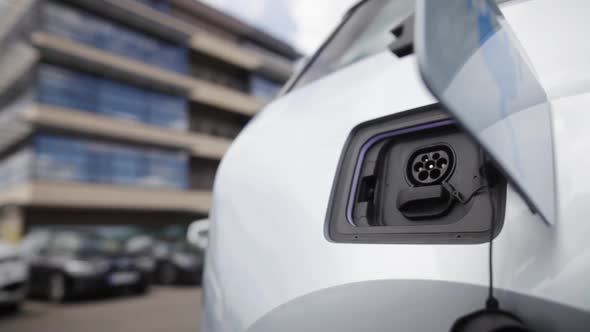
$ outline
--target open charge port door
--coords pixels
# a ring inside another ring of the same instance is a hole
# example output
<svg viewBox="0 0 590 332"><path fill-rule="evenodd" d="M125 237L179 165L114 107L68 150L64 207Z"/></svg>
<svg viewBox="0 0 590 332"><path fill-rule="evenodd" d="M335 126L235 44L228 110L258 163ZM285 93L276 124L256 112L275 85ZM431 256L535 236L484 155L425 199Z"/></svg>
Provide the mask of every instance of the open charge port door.
<svg viewBox="0 0 590 332"><path fill-rule="evenodd" d="M442 112L433 107L411 111L362 124L353 130L345 147L335 181L326 223L326 235L330 240L338 242L393 243L481 243L489 240L493 222L496 235L500 231L504 213L506 182L476 143L466 135Z"/></svg>

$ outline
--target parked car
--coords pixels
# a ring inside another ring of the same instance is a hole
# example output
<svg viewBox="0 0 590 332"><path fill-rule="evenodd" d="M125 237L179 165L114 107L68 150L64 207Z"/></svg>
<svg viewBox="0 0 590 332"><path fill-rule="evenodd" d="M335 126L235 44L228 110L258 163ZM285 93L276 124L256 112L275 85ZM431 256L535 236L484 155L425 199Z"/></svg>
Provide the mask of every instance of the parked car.
<svg viewBox="0 0 590 332"><path fill-rule="evenodd" d="M161 241L155 245L154 254L156 259L154 277L156 282L163 285L184 284L199 284L201 281L204 262L204 251L189 242L183 240L174 242Z"/></svg>
<svg viewBox="0 0 590 332"><path fill-rule="evenodd" d="M148 274L150 283L152 283L155 277L156 259L154 252L156 241L151 237L147 235L138 235L125 240L125 251L130 255L137 259L142 269Z"/></svg>
<svg viewBox="0 0 590 332"><path fill-rule="evenodd" d="M28 267L26 262L18 252L16 248L12 247L7 244L0 241L0 309L18 310L21 304L26 297L28 284Z"/></svg>
<svg viewBox="0 0 590 332"><path fill-rule="evenodd" d="M149 279L150 267L141 257L134 256L126 252L121 243L97 234L89 230L53 229L47 230L34 231L25 238L23 248L29 257L31 272L31 281L30 285L31 295L43 297L54 302L62 302L83 295L130 290L138 294L146 293L149 289L150 285Z"/></svg>
<svg viewBox="0 0 590 332"><path fill-rule="evenodd" d="M589 260L590 210L590 75L590 47L586 40L590 25L590 2L586 0L541 0L519 1L467 0L363 0L352 8L332 35L277 98L250 122L226 153L216 175L204 279L203 331L414 331L586 331L590 325Z"/></svg>

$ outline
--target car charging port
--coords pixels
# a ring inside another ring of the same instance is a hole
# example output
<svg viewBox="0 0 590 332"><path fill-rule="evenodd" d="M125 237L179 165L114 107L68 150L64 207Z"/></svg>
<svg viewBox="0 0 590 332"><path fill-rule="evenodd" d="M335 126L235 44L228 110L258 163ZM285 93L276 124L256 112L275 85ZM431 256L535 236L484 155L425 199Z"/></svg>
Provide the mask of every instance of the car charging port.
<svg viewBox="0 0 590 332"><path fill-rule="evenodd" d="M406 218L414 220L437 218L446 215L453 205L453 200L442 183L451 177L455 167L455 154L452 148L448 144L442 143L420 147L410 154L410 156L406 162L406 178L411 187L409 188L400 190L397 200L397 206L399 210Z"/></svg>
<svg viewBox="0 0 590 332"><path fill-rule="evenodd" d="M491 174L487 159L481 148L459 129L452 120L447 120L446 115L433 109L421 112L410 112L380 119L376 122L368 122L354 129L345 148L337 174L327 217L327 237L338 242L397 243L482 243L490 240L490 231L496 232L501 229L506 191L506 183L501 174ZM438 113L443 120L430 118ZM492 221L496 227L491 228Z"/></svg>
<svg viewBox="0 0 590 332"><path fill-rule="evenodd" d="M446 180L452 175L455 165L455 155L453 150L446 144L443 143L435 145L420 148L412 153L406 164L406 174L408 182L412 185L417 187L422 186L426 186L439 184Z"/></svg>

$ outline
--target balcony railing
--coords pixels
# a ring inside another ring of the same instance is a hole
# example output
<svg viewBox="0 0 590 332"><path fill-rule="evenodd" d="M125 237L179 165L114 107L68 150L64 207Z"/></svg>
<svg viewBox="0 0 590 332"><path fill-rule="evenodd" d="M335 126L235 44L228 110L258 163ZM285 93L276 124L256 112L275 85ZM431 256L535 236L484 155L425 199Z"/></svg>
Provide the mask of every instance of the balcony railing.
<svg viewBox="0 0 590 332"><path fill-rule="evenodd" d="M200 191L192 190L188 191L172 190L145 190L122 186L58 182L36 181L19 185L0 191L0 205L15 205L37 207L66 208L75 208L117 210L168 211L175 211L202 214L207 214L211 204L211 193L207 191Z"/></svg>
<svg viewBox="0 0 590 332"><path fill-rule="evenodd" d="M271 76L276 79L287 80L292 73L292 67L289 61L263 54L233 42L225 40L210 33L174 17L134 0L67 0L67 1L92 10L126 23L158 36L179 42L190 47L195 51L215 57L233 65L252 71Z"/></svg>
<svg viewBox="0 0 590 332"><path fill-rule="evenodd" d="M192 156L209 159L219 160L223 157L232 140L203 134L182 132L119 119L115 119L90 113L40 104L31 104L24 112L24 118L30 125L53 128L67 131L90 134L102 137L171 148L182 149L189 152Z"/></svg>
<svg viewBox="0 0 590 332"><path fill-rule="evenodd" d="M129 81L141 85L187 95L192 101L209 105L222 109L251 116L260 110L263 106L262 102L246 94L234 90L160 68L80 44L64 38L51 35L44 32L35 32L32 37L33 44L39 48L44 58L52 61L59 62L89 70L118 79Z"/></svg>

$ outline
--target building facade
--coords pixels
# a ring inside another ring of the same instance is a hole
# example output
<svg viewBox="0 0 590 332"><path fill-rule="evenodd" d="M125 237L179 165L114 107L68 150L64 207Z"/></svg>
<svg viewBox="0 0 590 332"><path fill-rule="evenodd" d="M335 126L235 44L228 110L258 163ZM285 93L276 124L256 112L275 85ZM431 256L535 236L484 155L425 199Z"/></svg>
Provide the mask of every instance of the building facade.
<svg viewBox="0 0 590 332"><path fill-rule="evenodd" d="M112 225L127 224L153 226L184 224L208 214L215 172L221 158L233 139L247 123L278 91L291 74L293 63L300 55L288 45L236 19L194 0L0 0L0 235L12 241L21 237L26 227L48 225Z"/></svg>

